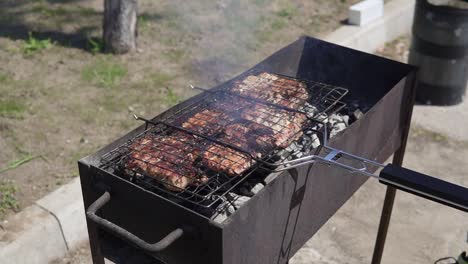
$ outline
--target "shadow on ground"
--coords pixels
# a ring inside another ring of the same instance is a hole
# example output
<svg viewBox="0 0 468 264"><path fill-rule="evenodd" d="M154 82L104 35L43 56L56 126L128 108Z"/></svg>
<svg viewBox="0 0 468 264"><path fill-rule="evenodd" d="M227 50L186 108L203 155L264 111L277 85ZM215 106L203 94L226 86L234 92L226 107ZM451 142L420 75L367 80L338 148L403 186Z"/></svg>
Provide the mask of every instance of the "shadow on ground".
<svg viewBox="0 0 468 264"><path fill-rule="evenodd" d="M30 32L35 39L49 39L57 45L85 50L89 51L89 39L95 41L100 38L101 26L103 14L101 11L79 5L84 0L36 0L32 1L18 0L2 0L0 3L0 37L8 38L12 40L27 40ZM159 15L142 13L139 16L145 19L145 21L156 21L163 18ZM35 20L39 22L30 22Z"/></svg>

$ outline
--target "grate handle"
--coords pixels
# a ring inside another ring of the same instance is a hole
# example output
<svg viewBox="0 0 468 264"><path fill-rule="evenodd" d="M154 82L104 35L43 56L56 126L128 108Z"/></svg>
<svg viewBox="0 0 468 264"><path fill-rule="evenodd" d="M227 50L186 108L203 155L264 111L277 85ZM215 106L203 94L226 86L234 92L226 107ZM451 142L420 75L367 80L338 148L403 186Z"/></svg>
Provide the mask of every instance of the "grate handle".
<svg viewBox="0 0 468 264"><path fill-rule="evenodd" d="M97 215L96 212L109 202L111 197L110 193L106 191L102 196L97 199L94 203L90 205L86 212L87 218L91 220L95 223L101 227L125 240L129 241L140 248L148 252L153 253L161 252L183 236L186 228L177 228L172 231L159 241L157 243L151 244L145 241L121 227Z"/></svg>
<svg viewBox="0 0 468 264"><path fill-rule="evenodd" d="M388 163L380 173L381 183L392 186L399 189L425 198L463 211L468 212L468 188L444 181L427 175L404 168ZM391 183L397 183L397 185Z"/></svg>

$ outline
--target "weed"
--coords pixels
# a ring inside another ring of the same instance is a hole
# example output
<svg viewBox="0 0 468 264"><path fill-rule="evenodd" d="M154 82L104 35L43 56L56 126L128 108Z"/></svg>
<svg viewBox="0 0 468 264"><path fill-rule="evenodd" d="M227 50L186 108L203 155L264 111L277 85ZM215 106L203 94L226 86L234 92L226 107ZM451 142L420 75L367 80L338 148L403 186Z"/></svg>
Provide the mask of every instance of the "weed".
<svg viewBox="0 0 468 264"><path fill-rule="evenodd" d="M93 38L88 38L87 46L88 50L90 50L92 54L101 53L104 49L104 42L101 40L103 39Z"/></svg>
<svg viewBox="0 0 468 264"><path fill-rule="evenodd" d="M126 75L127 71L123 66L116 63L111 62L103 60L99 60L98 62L93 65L88 65L83 69L82 74L83 79L90 82L106 88L109 88L114 86Z"/></svg>
<svg viewBox="0 0 468 264"><path fill-rule="evenodd" d="M97 11L91 8L81 7L76 7L78 8L77 10L80 16L83 17L88 17L93 16L99 14L99 13L95 12Z"/></svg>
<svg viewBox="0 0 468 264"><path fill-rule="evenodd" d="M153 73L151 76L152 84L155 86L163 86L167 84L170 81L174 79L174 78L175 77L168 74L159 72L157 73Z"/></svg>
<svg viewBox="0 0 468 264"><path fill-rule="evenodd" d="M3 101L0 101L0 116L9 117L17 117L26 110L26 106L17 101L7 100Z"/></svg>
<svg viewBox="0 0 468 264"><path fill-rule="evenodd" d="M150 18L150 16L146 14L141 14L143 15L138 16L138 25L139 29L143 32L145 32L149 30L151 25Z"/></svg>
<svg viewBox="0 0 468 264"><path fill-rule="evenodd" d="M0 72L0 83L4 83L8 81L9 80L9 76L7 74L3 73Z"/></svg>
<svg viewBox="0 0 468 264"><path fill-rule="evenodd" d="M164 98L163 97L164 102L171 106L176 104L180 102L182 98L176 94L173 90L167 87L165 87L166 89L166 94Z"/></svg>
<svg viewBox="0 0 468 264"><path fill-rule="evenodd" d="M29 36L27 40L25 42L23 46L23 52L27 55L29 55L42 50L50 48L53 44L53 43L49 38L47 39L38 39L33 36L31 32L29 32Z"/></svg>
<svg viewBox="0 0 468 264"><path fill-rule="evenodd" d="M11 181L2 180L1 182L0 180L0 219L3 218L4 214L9 210L16 210L19 208L17 198L16 200L15 194L18 190L17 186Z"/></svg>
<svg viewBox="0 0 468 264"><path fill-rule="evenodd" d="M278 31L282 29L286 26L286 22L284 20L280 19L275 19L272 23L271 25L271 29L274 31Z"/></svg>
<svg viewBox="0 0 468 264"><path fill-rule="evenodd" d="M296 11L294 7L292 6L287 6L283 8L280 11L276 12L276 15L280 17L287 18L292 18Z"/></svg>
<svg viewBox="0 0 468 264"><path fill-rule="evenodd" d="M164 55L172 61L176 62L180 62L181 60L185 55L185 51L182 49L174 48L176 49L171 49L167 52L163 53L163 55Z"/></svg>
<svg viewBox="0 0 468 264"><path fill-rule="evenodd" d="M30 154L28 154L23 157L19 159L15 160L12 161L8 163L6 168L0 169L0 173L2 173L6 171L14 169L37 158L41 157L43 156L34 156Z"/></svg>

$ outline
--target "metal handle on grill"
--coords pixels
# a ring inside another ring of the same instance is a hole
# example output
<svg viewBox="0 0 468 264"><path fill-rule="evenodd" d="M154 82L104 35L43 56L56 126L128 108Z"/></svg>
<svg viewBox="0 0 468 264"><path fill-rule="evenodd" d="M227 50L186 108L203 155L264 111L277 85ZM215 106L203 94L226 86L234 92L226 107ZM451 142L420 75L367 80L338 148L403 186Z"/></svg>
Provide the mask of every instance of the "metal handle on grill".
<svg viewBox="0 0 468 264"><path fill-rule="evenodd" d="M94 203L90 205L86 213L87 217L94 222L103 228L109 231L123 239L127 240L131 242L135 245L144 250L151 253L156 253L164 250L181 237L183 236L184 232L184 228L178 228L174 230L167 235L162 239L156 243L152 244L145 241L121 227L97 215L96 216L96 212L109 202L111 197L110 193L106 191L101 197L97 199Z"/></svg>
<svg viewBox="0 0 468 264"><path fill-rule="evenodd" d="M463 211L468 212L468 188L453 184L427 175L404 168L396 166L388 163L380 173L380 181L381 183L395 187L399 189L422 197ZM392 184L397 183L398 185Z"/></svg>
<svg viewBox="0 0 468 264"><path fill-rule="evenodd" d="M322 150L325 152L326 156L312 155L280 163L272 164L267 164L273 167L278 166L273 171L283 171L315 163L327 164L333 167L337 167L350 171L348 172L364 175L379 180L379 182L419 196L463 211L468 212L468 188L463 187L426 175L390 164L386 165L327 146L322 146ZM378 175L373 172L381 168L383 170Z"/></svg>

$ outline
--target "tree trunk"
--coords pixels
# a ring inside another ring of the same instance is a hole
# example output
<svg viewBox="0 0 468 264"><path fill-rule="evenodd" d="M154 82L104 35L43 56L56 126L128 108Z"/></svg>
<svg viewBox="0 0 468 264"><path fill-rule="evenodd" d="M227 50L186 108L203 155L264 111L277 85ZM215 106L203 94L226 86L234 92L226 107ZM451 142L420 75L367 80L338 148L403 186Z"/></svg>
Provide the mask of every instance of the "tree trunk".
<svg viewBox="0 0 468 264"><path fill-rule="evenodd" d="M118 54L123 54L136 49L137 26L137 6L138 8L137 0L105 0L104 5L103 39L105 52L110 52Z"/></svg>

